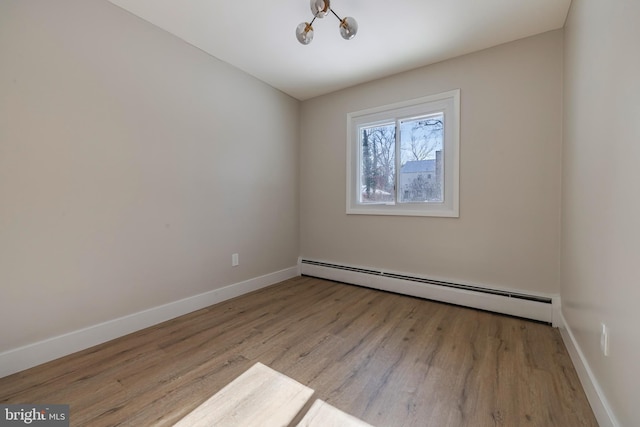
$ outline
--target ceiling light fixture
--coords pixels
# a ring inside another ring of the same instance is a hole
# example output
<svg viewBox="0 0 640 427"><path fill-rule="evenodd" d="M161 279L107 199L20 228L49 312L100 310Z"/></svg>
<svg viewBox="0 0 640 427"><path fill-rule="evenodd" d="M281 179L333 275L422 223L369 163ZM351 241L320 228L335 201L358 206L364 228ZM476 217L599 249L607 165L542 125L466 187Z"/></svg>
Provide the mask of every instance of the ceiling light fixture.
<svg viewBox="0 0 640 427"><path fill-rule="evenodd" d="M308 45L313 40L314 32L312 25L317 18L323 18L331 12L340 22L339 29L341 36L346 40L352 39L356 34L358 30L358 25L355 19L351 17L340 18L330 7L330 0L310 0L310 5L313 16L314 16L311 22L304 22L298 25L296 29L296 37L299 42L304 45Z"/></svg>

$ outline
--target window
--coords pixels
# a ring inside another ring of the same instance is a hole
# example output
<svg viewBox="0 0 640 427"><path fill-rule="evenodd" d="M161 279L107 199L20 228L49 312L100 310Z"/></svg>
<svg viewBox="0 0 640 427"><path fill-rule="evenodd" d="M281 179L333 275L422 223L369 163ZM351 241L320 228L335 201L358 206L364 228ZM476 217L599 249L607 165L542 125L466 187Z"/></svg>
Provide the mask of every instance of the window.
<svg viewBox="0 0 640 427"><path fill-rule="evenodd" d="M458 217L459 114L459 89L449 92L348 114L347 187L347 214L433 216Z"/></svg>

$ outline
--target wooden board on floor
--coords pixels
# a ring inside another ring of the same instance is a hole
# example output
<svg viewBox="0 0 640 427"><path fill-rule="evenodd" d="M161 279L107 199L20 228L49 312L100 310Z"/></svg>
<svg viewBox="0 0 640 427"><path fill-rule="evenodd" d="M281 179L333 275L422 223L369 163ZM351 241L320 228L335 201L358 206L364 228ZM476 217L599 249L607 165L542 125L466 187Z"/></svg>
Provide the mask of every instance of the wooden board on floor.
<svg viewBox="0 0 640 427"><path fill-rule="evenodd" d="M338 409L319 399L317 399L301 421L297 425L297 427L372 427L371 425Z"/></svg>
<svg viewBox="0 0 640 427"><path fill-rule="evenodd" d="M257 363L174 425L180 427L214 426L239 427L255 427L285 426L289 425L313 394L313 390L282 374L260 363Z"/></svg>

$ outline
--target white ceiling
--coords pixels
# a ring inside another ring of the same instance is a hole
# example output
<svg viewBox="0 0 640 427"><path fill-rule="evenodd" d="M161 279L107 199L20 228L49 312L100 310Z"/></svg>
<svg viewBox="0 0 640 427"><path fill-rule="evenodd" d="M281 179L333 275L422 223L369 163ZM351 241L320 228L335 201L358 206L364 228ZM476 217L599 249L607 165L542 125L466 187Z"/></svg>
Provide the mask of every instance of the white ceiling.
<svg viewBox="0 0 640 427"><path fill-rule="evenodd" d="M562 27L572 0L331 0L331 7L340 17L353 16L359 24L359 32L353 40L345 41L339 35L337 19L331 15L314 22L315 37L311 45L303 46L295 39L295 28L300 22L310 21L312 17L308 0L109 0L115 4L173 34L191 44L300 100L304 100L350 86L518 39Z"/></svg>

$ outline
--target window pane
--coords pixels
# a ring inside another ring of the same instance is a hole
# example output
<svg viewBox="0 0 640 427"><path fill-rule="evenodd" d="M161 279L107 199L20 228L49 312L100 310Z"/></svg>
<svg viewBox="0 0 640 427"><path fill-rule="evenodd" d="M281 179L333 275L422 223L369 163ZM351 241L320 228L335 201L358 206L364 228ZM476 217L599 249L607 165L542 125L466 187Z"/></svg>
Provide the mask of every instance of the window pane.
<svg viewBox="0 0 640 427"><path fill-rule="evenodd" d="M360 148L360 160L361 184L360 203L395 203L395 153L396 149L395 138L395 123L359 128Z"/></svg>
<svg viewBox="0 0 640 427"><path fill-rule="evenodd" d="M404 203L427 202L443 202L443 169L444 113L439 113L400 121L401 167L399 177L399 200Z"/></svg>

